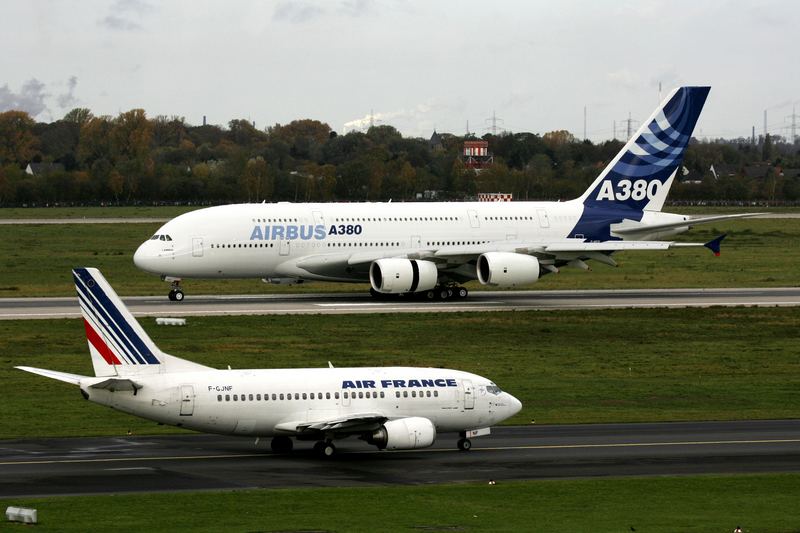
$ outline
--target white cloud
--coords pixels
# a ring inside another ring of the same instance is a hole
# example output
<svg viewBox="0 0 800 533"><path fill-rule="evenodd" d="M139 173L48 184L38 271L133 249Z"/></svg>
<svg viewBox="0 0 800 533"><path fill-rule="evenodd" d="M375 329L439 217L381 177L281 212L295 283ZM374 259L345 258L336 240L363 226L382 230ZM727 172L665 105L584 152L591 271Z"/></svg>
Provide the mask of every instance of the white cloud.
<svg viewBox="0 0 800 533"><path fill-rule="evenodd" d="M62 110L74 108L80 101L74 96L74 92L77 85L77 77L73 75L69 79L67 83L67 92L60 94L57 98L58 105Z"/></svg>
<svg viewBox="0 0 800 533"><path fill-rule="evenodd" d="M33 117L35 117L48 110L44 100L50 95L45 91L45 85L35 77L23 83L20 91L16 93L9 89L7 84L0 88L0 111L17 110L26 112Z"/></svg>
<svg viewBox="0 0 800 533"><path fill-rule="evenodd" d="M105 28L116 31L133 31L142 29L142 19L146 14L154 9L150 4L141 0L117 0L110 8L111 13L100 19L98 23Z"/></svg>

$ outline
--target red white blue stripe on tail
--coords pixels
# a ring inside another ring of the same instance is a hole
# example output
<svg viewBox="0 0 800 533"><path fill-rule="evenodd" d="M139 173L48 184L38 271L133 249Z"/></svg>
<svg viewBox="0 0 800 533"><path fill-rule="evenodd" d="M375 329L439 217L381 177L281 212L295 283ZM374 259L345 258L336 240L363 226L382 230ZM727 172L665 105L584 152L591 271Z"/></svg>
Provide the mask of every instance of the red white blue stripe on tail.
<svg viewBox="0 0 800 533"><path fill-rule="evenodd" d="M161 353L121 301L118 296L96 268L77 268L72 271L77 291L88 342L97 375L110 375L115 373L115 366L140 365L159 365L162 361L158 358Z"/></svg>

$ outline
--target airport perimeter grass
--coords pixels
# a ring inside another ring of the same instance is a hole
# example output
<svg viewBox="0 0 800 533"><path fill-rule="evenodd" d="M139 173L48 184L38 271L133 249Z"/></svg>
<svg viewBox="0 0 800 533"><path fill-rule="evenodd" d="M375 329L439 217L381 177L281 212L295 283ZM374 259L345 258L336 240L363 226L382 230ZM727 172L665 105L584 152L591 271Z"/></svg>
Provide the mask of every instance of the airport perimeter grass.
<svg viewBox="0 0 800 533"><path fill-rule="evenodd" d="M98 207L60 207L0 208L0 219L72 219L95 218L148 218L169 219L184 213L201 208L203 206L112 206Z"/></svg>
<svg viewBox="0 0 800 533"><path fill-rule="evenodd" d="M536 290L569 289L604 289L682 287L750 287L795 286L800 282L797 266L800 262L800 219L746 219L701 226L679 237L682 241L705 242L727 231L729 237L723 244L722 257L715 257L706 249L686 248L660 252L627 252L615 254L619 269L591 261L592 272L568 268L555 275L548 275L529 288ZM70 270L77 265L98 267L121 295L167 294L169 286L156 276L137 270L131 259L136 248L158 228L159 224L126 224L0 225L0 297L55 296L74 296L74 290ZM368 285L315 283L292 287L268 285L256 279L244 280L186 280L184 284L187 294L255 294L273 292L367 291ZM469 286L473 289L485 289L473 281Z"/></svg>
<svg viewBox="0 0 800 533"><path fill-rule="evenodd" d="M792 418L800 417L800 350L797 343L800 308L714 308L706 309L679 309L420 314L218 317L189 317L186 327L157 327L152 318L141 321L161 349L215 368L282 368L325 367L330 360L338 367L397 365L457 368L488 377L523 401L523 410L508 423L573 423ZM14 369L18 364L88 375L92 370L81 319L57 320L0 321L0 406L0 438L61 436L122 435L181 431L126 415L83 400L76 387Z"/></svg>
<svg viewBox="0 0 800 533"><path fill-rule="evenodd" d="M800 474L752 475L566 480L543 480L523 482L498 481L498 485L464 484L440 486L250 490L223 492L89 496L5 500L10 504L37 508L40 523L36 531L159 531L364 532L384 531L547 532L729 532L739 525L746 532L798 532L797 495L800 491ZM5 525L9 531L25 527Z"/></svg>

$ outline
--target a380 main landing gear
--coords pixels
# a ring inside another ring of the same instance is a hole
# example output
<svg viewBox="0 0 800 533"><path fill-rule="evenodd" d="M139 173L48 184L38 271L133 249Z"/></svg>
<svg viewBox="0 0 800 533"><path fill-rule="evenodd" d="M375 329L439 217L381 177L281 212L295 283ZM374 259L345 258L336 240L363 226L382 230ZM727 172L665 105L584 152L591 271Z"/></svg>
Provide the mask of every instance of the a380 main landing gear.
<svg viewBox="0 0 800 533"><path fill-rule="evenodd" d="M431 290L421 293L426 300L439 300L441 301L451 299L465 299L468 295L468 289L462 286L438 286Z"/></svg>
<svg viewBox="0 0 800 533"><path fill-rule="evenodd" d="M468 289L462 286L448 285L440 285L431 290L412 293L405 293L402 296L430 301L442 301L452 299L463 299L467 297L469 292ZM401 294L387 294L381 293L370 287L370 293L374 299L387 300L397 298Z"/></svg>

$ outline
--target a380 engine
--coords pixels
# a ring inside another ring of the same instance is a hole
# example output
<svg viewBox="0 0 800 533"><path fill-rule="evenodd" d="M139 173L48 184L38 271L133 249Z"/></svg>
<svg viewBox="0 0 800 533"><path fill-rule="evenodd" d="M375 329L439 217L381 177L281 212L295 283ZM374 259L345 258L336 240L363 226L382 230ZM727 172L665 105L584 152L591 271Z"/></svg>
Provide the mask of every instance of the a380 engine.
<svg viewBox="0 0 800 533"><path fill-rule="evenodd" d="M534 283L540 278L540 267L538 259L533 256L508 252L488 252L478 257L477 264L477 277L481 284L503 287L512 287Z"/></svg>
<svg viewBox="0 0 800 533"><path fill-rule="evenodd" d="M379 293L394 294L425 291L432 289L437 285L438 277L438 271L436 266L433 262L418 260L411 260L399 258L389 258L374 261L371 265L369 275L372 288Z"/></svg>
<svg viewBox="0 0 800 533"><path fill-rule="evenodd" d="M436 437L436 429L431 420L421 417L408 417L387 422L365 440L369 443L375 445L379 448L390 450L424 448L432 445Z"/></svg>

